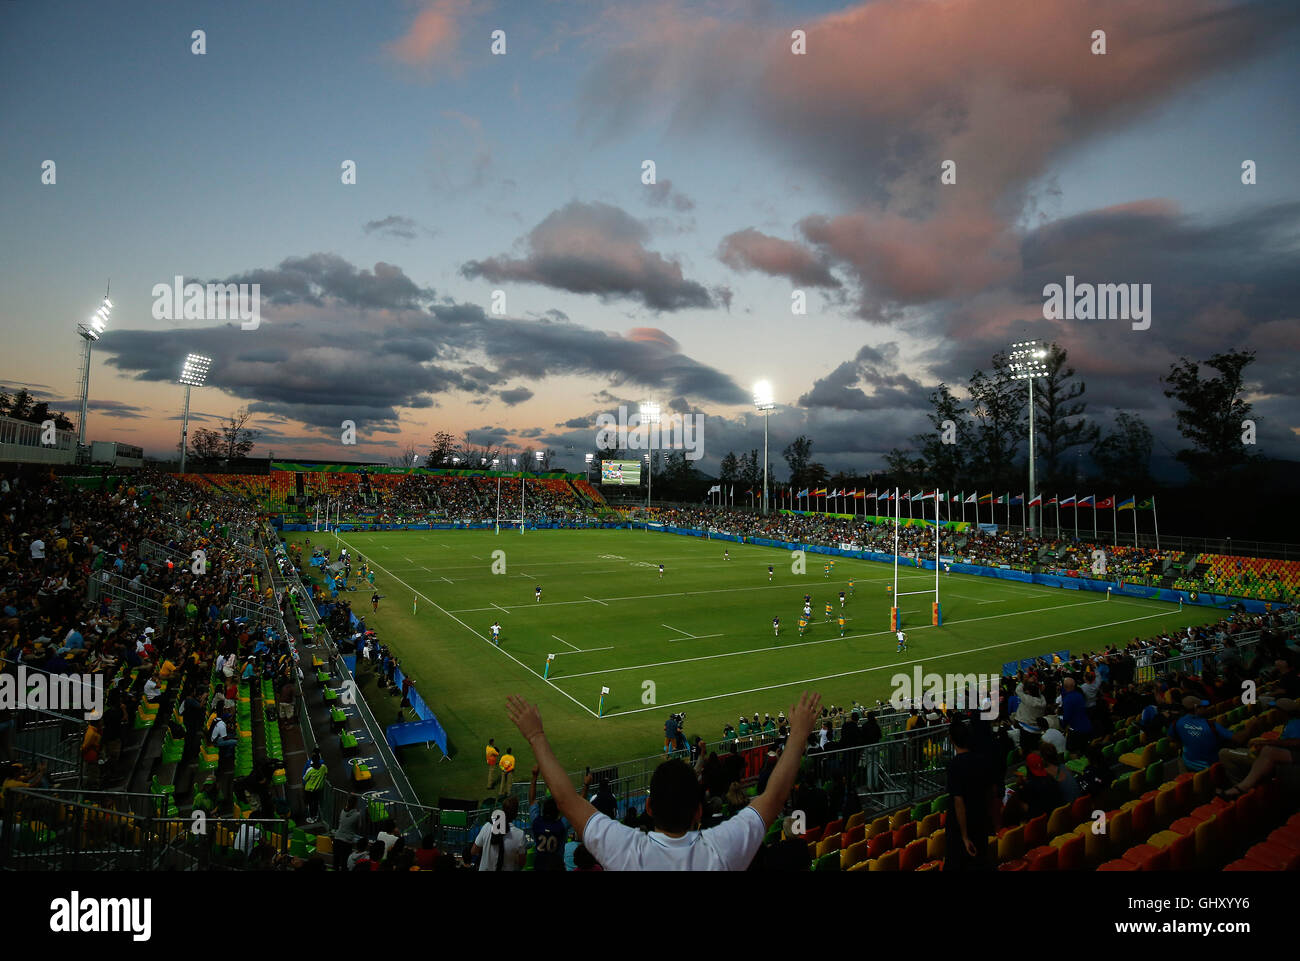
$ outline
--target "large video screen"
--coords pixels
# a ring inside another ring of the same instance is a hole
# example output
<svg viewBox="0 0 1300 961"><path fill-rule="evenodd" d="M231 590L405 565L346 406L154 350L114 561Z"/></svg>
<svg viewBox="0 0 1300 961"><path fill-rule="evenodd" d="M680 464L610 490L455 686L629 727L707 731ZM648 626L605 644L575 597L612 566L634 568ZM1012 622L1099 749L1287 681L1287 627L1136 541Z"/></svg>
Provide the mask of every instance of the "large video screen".
<svg viewBox="0 0 1300 961"><path fill-rule="evenodd" d="M613 460L602 460L601 465L601 483L607 485L623 485L636 486L640 484L642 463L639 461Z"/></svg>

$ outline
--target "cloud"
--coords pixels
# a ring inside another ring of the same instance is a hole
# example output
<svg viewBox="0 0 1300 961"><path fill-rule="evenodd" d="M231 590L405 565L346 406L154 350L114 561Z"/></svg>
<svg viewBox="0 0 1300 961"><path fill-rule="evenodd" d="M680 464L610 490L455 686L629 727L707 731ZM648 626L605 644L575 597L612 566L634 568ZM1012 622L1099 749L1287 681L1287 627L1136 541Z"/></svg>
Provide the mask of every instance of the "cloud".
<svg viewBox="0 0 1300 961"><path fill-rule="evenodd" d="M387 48L390 55L404 64L415 66L448 61L453 53L460 38L460 19L471 9L468 0L433 0L424 5L404 34Z"/></svg>
<svg viewBox="0 0 1300 961"><path fill-rule="evenodd" d="M579 294L594 294L604 302L622 298L637 301L656 311L674 311L691 307L706 308L714 305L713 298L703 285L685 278L680 264L644 247L650 231L645 225L617 207L602 203L584 203L575 200L548 215L522 241L526 256L515 258L505 255L466 262L461 271L464 276L498 282L535 283Z"/></svg>
<svg viewBox="0 0 1300 961"><path fill-rule="evenodd" d="M840 284L827 267L814 253L801 245L765 234L752 227L725 236L719 245L718 258L734 270L743 271L753 270L775 276L782 276L801 286L838 288Z"/></svg>
<svg viewBox="0 0 1300 961"><path fill-rule="evenodd" d="M982 0L918 3L913 0L875 0L795 24L807 31L807 56L791 55L788 29L774 28L770 10L744 5L709 9L743 13L733 20L670 3L619 20L626 36L584 78L582 105L585 124L608 135L661 119L673 132L719 130L730 138L750 136L764 149L787 156L834 200L831 212L808 212L799 229L829 265L847 267L861 287L860 315L873 318L896 307L962 296L1015 276L1018 269L1016 224L1054 158L1129 125L1142 113L1215 72L1237 66L1287 34L1300 19L1296 4L1235 3L1230 0L1003 0L993 18ZM1110 42L1106 56L1092 55L1089 37L1102 24ZM956 185L940 184L941 162L956 162ZM743 248L728 252L737 264L748 264ZM769 252L779 268L790 249Z"/></svg>
<svg viewBox="0 0 1300 961"><path fill-rule="evenodd" d="M417 237L420 226L412 218L396 215L391 215L381 220L373 220L366 223L363 227L363 231L367 234L378 233L391 238L405 240L411 240Z"/></svg>
<svg viewBox="0 0 1300 961"><path fill-rule="evenodd" d="M658 207L668 207L679 212L687 212L694 209L695 205L694 201L682 193L674 189L671 180L665 178L647 186L647 198L650 205Z"/></svg>
<svg viewBox="0 0 1300 961"><path fill-rule="evenodd" d="M929 391L913 378L899 371L899 351L896 343L890 342L875 348L864 344L852 361L842 363L830 374L816 381L811 390L800 397L798 403L806 407L820 407L852 411L878 410L896 408L924 409ZM863 390L859 384L872 388L870 394Z"/></svg>
<svg viewBox="0 0 1300 961"><path fill-rule="evenodd" d="M534 396L534 392L523 386L500 391L496 394L500 400L508 406L514 406L530 399Z"/></svg>
<svg viewBox="0 0 1300 961"><path fill-rule="evenodd" d="M342 420L352 420L372 431L387 430L399 420L399 410L431 408L437 395L458 392L481 397L515 377L537 382L551 376L573 374L716 403L744 403L745 394L728 375L683 353L675 340L656 328L637 328L627 335L592 329L551 316L529 320L490 316L478 305L454 301L414 284L399 267L381 263L368 272L333 255L316 254L283 260L277 268L247 271L239 277L263 282L263 321L256 331L242 331L236 323L151 330L109 330L97 345L107 364L146 382L174 382L180 358L193 351L214 358L206 390L222 391L258 412L283 416L326 431L337 431ZM500 392L500 399L520 404L537 383Z"/></svg>

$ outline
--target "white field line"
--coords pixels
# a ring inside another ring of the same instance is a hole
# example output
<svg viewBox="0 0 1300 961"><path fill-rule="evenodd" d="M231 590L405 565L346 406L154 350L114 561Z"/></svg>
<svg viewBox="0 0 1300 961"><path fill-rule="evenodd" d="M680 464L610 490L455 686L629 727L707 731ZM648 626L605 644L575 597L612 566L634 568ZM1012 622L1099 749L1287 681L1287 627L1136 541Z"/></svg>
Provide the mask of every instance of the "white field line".
<svg viewBox="0 0 1300 961"><path fill-rule="evenodd" d="M538 678L585 711L595 717L600 717L597 713L569 694L559 688L551 681L543 677L511 654L480 635L471 627L452 613L443 608L425 594L416 590L378 564L375 565L387 573L409 590L428 601L432 606L459 624L477 638L492 646L496 650L513 661L530 674Z"/></svg>
<svg viewBox="0 0 1300 961"><path fill-rule="evenodd" d="M661 623L661 626L685 635L690 638L696 637L689 632L673 627L665 623Z"/></svg>
<svg viewBox="0 0 1300 961"><path fill-rule="evenodd" d="M705 639L724 636L726 635L718 632L717 634L695 635L688 635L685 637L669 639L669 643L681 642L690 639Z"/></svg>
<svg viewBox="0 0 1300 961"><path fill-rule="evenodd" d="M551 637L570 647L575 651L581 651L581 649L557 636L552 634Z"/></svg>
<svg viewBox="0 0 1300 961"><path fill-rule="evenodd" d="M779 684L657 705L650 707L604 714L605 718L632 714L724 698L756 693L895 668L905 668L921 662L975 653L1086 631L1164 616L1170 611L1098 625L1094 625L962 651L954 651L908 661L810 678ZM615 673L613 671L592 673Z"/></svg>
<svg viewBox="0 0 1300 961"><path fill-rule="evenodd" d="M586 599L602 605L603 606L610 606L605 601L589 597L585 595L584 596Z"/></svg>
<svg viewBox="0 0 1300 961"><path fill-rule="evenodd" d="M508 614L512 613L505 608L499 605L493 604L492 606Z"/></svg>
<svg viewBox="0 0 1300 961"><path fill-rule="evenodd" d="M588 653L611 650L615 648L611 646L593 649L580 649L572 651L557 652L556 656L562 656L580 653Z"/></svg>
<svg viewBox="0 0 1300 961"><path fill-rule="evenodd" d="M686 658L678 660L631 666L589 673L594 674L668 666L689 662L752 654L769 654L805 646L812 646L860 638L883 636L893 636L894 632L890 630L871 632L797 643L776 648L770 647ZM1068 604L1017 612L967 619L955 623L962 625L984 620L1019 616L1064 608L1084 606L1100 603L1109 603L1104 600L1087 602L1080 604ZM916 631L934 629L935 625L923 625L912 630ZM576 675L566 675L566 679L574 677L588 676L586 673ZM1154 616L1161 616L1167 612L1162 612Z"/></svg>

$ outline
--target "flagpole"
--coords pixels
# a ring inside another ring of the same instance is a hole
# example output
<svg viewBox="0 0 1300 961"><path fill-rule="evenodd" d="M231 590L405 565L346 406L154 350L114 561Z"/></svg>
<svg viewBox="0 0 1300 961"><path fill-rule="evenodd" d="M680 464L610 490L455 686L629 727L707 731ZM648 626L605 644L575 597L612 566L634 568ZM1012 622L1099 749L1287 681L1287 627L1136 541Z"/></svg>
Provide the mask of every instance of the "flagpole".
<svg viewBox="0 0 1300 961"><path fill-rule="evenodd" d="M898 564L899 542L899 529L901 518L901 503L898 499L899 489L895 488L895 538L894 577L894 586L892 600L892 606L896 612L898 608ZM890 626L897 631L897 620Z"/></svg>
<svg viewBox="0 0 1300 961"><path fill-rule="evenodd" d="M939 601L939 582L940 548L939 494L936 487L934 494L935 516L935 595L936 614Z"/></svg>
<svg viewBox="0 0 1300 961"><path fill-rule="evenodd" d="M1097 529L1097 508L1095 500L1095 495L1089 495L1093 497L1094 502L1093 505L1094 531L1094 544L1096 541L1098 536Z"/></svg>
<svg viewBox="0 0 1300 961"><path fill-rule="evenodd" d="M1155 495L1153 494L1151 498L1153 514L1153 520L1157 553L1160 549L1159 543L1158 522L1158 515L1156 511L1156 504ZM1136 507L1135 509L1135 516L1136 514Z"/></svg>
<svg viewBox="0 0 1300 961"><path fill-rule="evenodd" d="M1133 495L1133 515L1134 537L1134 547L1136 548L1138 544L1137 513L1137 506L1136 495Z"/></svg>
<svg viewBox="0 0 1300 961"><path fill-rule="evenodd" d="M1117 547L1117 525L1118 499L1117 494L1112 494L1112 507L1113 529L1112 545Z"/></svg>
<svg viewBox="0 0 1300 961"><path fill-rule="evenodd" d="M1077 541L1078 537L1078 496L1073 494L1074 522L1074 536Z"/></svg>

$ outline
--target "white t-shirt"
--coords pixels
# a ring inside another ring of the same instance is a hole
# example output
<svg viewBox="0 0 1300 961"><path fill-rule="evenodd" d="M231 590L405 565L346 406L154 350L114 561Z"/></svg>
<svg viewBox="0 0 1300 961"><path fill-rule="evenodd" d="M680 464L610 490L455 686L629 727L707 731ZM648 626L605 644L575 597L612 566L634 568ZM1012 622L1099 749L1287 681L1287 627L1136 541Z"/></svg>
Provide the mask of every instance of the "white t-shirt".
<svg viewBox="0 0 1300 961"><path fill-rule="evenodd" d="M30 546L31 558L35 560L44 559L45 555L45 544L42 539L38 538L33 540Z"/></svg>
<svg viewBox="0 0 1300 961"><path fill-rule="evenodd" d="M518 826L512 825L504 840L505 863L501 866L503 871L519 871L518 856L526 844L524 832ZM474 843L482 852L478 871L496 871L496 851L491 841L492 835L492 825L489 821L480 831Z"/></svg>
<svg viewBox="0 0 1300 961"><path fill-rule="evenodd" d="M761 844L767 828L761 815L751 805L716 827L700 831L691 831L679 839L654 831L647 833L621 824L600 813L592 815L584 828L582 842L606 871L629 870L721 870L746 871Z"/></svg>

